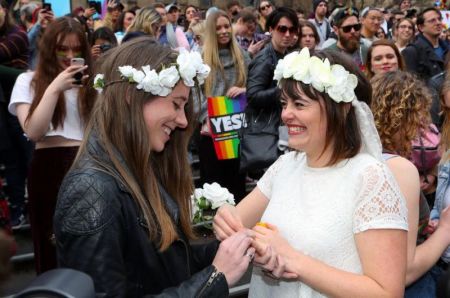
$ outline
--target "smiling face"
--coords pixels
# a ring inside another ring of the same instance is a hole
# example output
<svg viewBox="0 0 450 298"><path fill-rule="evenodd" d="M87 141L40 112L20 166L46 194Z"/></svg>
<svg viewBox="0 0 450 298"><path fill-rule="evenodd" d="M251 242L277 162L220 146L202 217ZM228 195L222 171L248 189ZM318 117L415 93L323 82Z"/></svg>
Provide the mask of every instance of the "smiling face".
<svg viewBox="0 0 450 298"><path fill-rule="evenodd" d="M392 47L384 45L380 45L373 48L372 52L371 65L372 71L376 74L389 72L398 70L399 66L398 63L398 59L394 50Z"/></svg>
<svg viewBox="0 0 450 298"><path fill-rule="evenodd" d="M231 24L229 20L225 17L221 16L217 19L216 24L216 31L218 43L220 48L227 47L231 40Z"/></svg>
<svg viewBox="0 0 450 298"><path fill-rule="evenodd" d="M402 20L398 25L396 32L396 36L398 40L399 39L403 41L409 41L412 39L414 31L413 24L411 24L409 20Z"/></svg>
<svg viewBox="0 0 450 298"><path fill-rule="evenodd" d="M376 34L380 27L383 19L382 13L378 10L370 10L367 14L366 16L361 18L363 27L369 32L372 34Z"/></svg>
<svg viewBox="0 0 450 298"><path fill-rule="evenodd" d="M154 152L160 152L164 150L166 142L170 141L170 135L177 129L183 129L187 127L188 123L185 112L185 105L187 104L190 90L182 81L179 81L170 94L166 97L158 97L144 104L143 111L143 115L149 137L150 149Z"/></svg>
<svg viewBox="0 0 450 298"><path fill-rule="evenodd" d="M303 151L307 154L308 158L317 159L323 151L326 142L327 122L324 111L322 99L318 100L314 100L310 98L299 88L298 97L296 98L282 98L281 100L283 109L281 116L283 121L288 128L289 140L289 147L299 151Z"/></svg>

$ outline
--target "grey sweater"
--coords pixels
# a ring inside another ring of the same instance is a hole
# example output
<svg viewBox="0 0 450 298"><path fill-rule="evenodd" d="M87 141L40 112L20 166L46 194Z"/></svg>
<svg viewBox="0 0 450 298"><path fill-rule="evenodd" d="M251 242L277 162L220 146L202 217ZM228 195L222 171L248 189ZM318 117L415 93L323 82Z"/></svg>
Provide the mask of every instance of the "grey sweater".
<svg viewBox="0 0 450 298"><path fill-rule="evenodd" d="M223 77L220 70L216 70L212 69L212 73L214 70L214 80L211 92L212 96L224 96L230 87L235 86L237 76L236 72L236 68L234 64L230 49L219 49L219 56L220 60L223 65L224 69L224 73ZM207 115L207 101L205 96L203 94L202 99L199 121L201 124L206 119ZM251 59L247 52L241 49L244 59L245 69L247 69Z"/></svg>

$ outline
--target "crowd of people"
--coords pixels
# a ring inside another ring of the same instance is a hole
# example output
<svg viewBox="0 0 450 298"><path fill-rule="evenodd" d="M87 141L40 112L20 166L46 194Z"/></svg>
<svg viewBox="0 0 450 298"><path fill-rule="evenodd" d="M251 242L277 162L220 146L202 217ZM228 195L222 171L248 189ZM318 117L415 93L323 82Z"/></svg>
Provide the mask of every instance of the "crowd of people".
<svg viewBox="0 0 450 298"><path fill-rule="evenodd" d="M105 1L106 12L100 6L78 7L71 14L57 17L42 1L0 1L0 164L4 166L4 192L9 204L10 219L0 221L4 228L17 227L30 219L37 274L59 267L70 267L90 274L98 294L108 297L159 295L166 297L224 297L253 264L249 297L395 296L414 297L446 297L449 284L447 269L450 256L450 105L449 44L439 7L415 7L407 0L394 7L351 7L341 1L312 0L312 11L276 6L268 0L257 1L256 6L244 7L238 0L229 0L223 8L212 7L205 11L192 5L154 3L144 7L126 5L114 0ZM273 119L275 127L286 134L288 150L270 166L241 171L241 158L222 159L216 154L207 99L222 96L247 99L246 115ZM232 193L237 204L219 207L212 224L217 240L193 244L191 195L193 191L192 152L199 156L200 184L217 182ZM257 186L247 194L247 182L255 180Z"/></svg>

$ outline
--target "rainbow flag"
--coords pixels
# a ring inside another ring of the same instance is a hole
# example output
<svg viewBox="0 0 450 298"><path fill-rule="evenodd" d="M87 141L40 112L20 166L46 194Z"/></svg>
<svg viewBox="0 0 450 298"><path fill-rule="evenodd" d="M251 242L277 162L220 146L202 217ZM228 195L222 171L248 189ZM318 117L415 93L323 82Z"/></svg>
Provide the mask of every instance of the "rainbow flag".
<svg viewBox="0 0 450 298"><path fill-rule="evenodd" d="M239 145L240 141L238 135L238 131L244 126L246 126L245 119L245 108L247 104L247 100L245 94L241 94L236 98L231 99L225 96L211 97L207 98L208 108L209 124L214 144L216 155L219 160L239 158Z"/></svg>

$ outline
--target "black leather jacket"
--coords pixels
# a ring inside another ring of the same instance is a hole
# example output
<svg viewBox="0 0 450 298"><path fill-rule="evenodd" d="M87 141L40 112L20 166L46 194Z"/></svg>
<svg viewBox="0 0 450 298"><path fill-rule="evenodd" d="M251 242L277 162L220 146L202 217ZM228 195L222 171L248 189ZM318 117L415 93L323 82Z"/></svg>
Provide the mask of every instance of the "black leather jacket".
<svg viewBox="0 0 450 298"><path fill-rule="evenodd" d="M214 268L211 264L219 242L196 246L190 245L184 234L179 230L180 239L175 241L166 251L162 252L149 240L147 227L139 209L127 188L115 177L96 168L92 160L85 157L80 160L65 178L60 189L54 219L54 228L56 237L58 260L60 266L73 268L88 273L93 279L98 297L228 297L228 285L223 274L211 278ZM89 139L88 152L108 165L113 166L93 134ZM179 210L177 204L161 186L160 190L162 199L174 222L179 223Z"/></svg>
<svg viewBox="0 0 450 298"><path fill-rule="evenodd" d="M247 89L248 109L255 111L263 109L269 111L273 109L279 109L281 112L281 105L279 100L280 92L279 88L277 88L277 82L273 79L274 71L279 59L280 59L284 56L274 50L272 43L269 43L264 49L257 54L251 62L249 66L247 82Z"/></svg>

